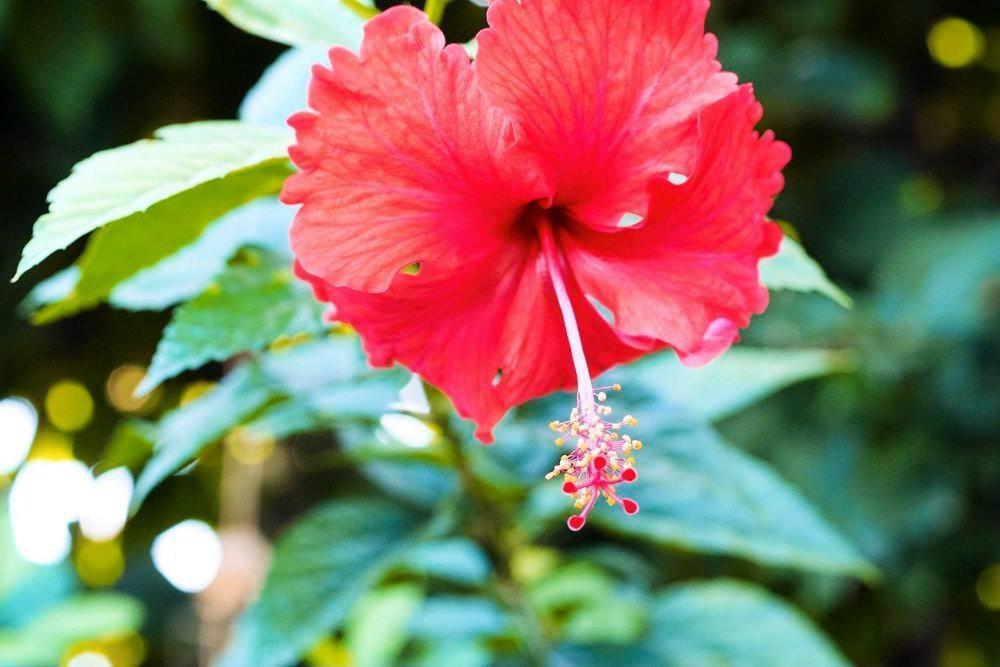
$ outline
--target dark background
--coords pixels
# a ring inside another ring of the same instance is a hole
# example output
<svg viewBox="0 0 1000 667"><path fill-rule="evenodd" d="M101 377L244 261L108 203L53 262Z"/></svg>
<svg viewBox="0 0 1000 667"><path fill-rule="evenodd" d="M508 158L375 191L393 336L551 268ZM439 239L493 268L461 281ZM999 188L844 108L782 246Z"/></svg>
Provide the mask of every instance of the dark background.
<svg viewBox="0 0 1000 667"><path fill-rule="evenodd" d="M750 342L835 345L856 351L858 372L791 389L722 424L730 440L771 461L887 574L875 589L836 580L788 592L816 618L851 659L862 665L934 665L984 667L1000 662L1000 597L982 571L1000 559L1000 468L998 416L1000 412L1000 157L1000 3L964 2L805 0L719 1L710 12L709 28L720 35L722 63L755 85L766 110L764 124L794 148L785 190L772 214L792 224L807 249L858 302L848 314L825 301L776 295L771 313L746 336ZM233 117L244 93L284 47L244 34L196 0L0 0L0 190L4 203L0 274L11 276L34 219L45 210L45 194L79 160L97 150L130 142L167 123ZM31 285L72 260L75 249L50 261L16 285L0 288L0 394L18 393L40 404L49 385L63 378L77 378L97 396L96 421L73 441L79 457L97 457L118 415L100 396L107 373L123 363L147 364L166 315L116 313L106 307L48 327L35 329L13 313ZM984 43L982 56L963 68L946 68L931 55L926 38L931 25L952 14L977 25ZM142 513L139 532L152 533L190 513L212 514L198 499L174 497ZM443 25L451 40L464 41L483 25L483 9L463 0L449 6Z"/></svg>

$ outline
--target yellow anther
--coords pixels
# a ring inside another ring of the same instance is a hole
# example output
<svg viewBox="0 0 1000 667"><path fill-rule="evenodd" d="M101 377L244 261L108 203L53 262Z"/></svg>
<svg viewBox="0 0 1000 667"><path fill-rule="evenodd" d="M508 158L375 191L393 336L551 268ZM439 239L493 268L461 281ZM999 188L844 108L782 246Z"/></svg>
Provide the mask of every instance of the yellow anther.
<svg viewBox="0 0 1000 667"><path fill-rule="evenodd" d="M550 422L549 427L552 430L558 430L560 426L560 422L553 420L555 421Z"/></svg>
<svg viewBox="0 0 1000 667"><path fill-rule="evenodd" d="M558 446L562 447L565 443L565 439L561 437L554 439L554 443Z"/></svg>
<svg viewBox="0 0 1000 667"><path fill-rule="evenodd" d="M638 423L636 419L631 415L627 415L622 419L622 423L631 427L635 427Z"/></svg>
<svg viewBox="0 0 1000 667"><path fill-rule="evenodd" d="M635 462L635 458L631 456L630 455L627 459L627 464L628 462L629 466L634 466Z"/></svg>
<svg viewBox="0 0 1000 667"><path fill-rule="evenodd" d="M622 388L621 385L616 383L612 387L613 391L621 391Z"/></svg>

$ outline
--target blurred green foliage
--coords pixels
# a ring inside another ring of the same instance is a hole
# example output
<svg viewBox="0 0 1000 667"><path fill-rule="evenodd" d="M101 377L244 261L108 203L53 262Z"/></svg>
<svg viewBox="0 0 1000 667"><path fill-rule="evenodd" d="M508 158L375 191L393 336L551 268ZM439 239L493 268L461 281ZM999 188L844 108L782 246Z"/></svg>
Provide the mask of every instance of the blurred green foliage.
<svg viewBox="0 0 1000 667"><path fill-rule="evenodd" d="M283 664L304 656L308 664L548 664L931 665L978 667L1000 663L995 584L982 572L1000 559L1000 419L1000 209L996 144L1000 137L1000 27L990 2L864 4L845 0L718 0L709 17L725 65L756 85L770 127L795 150L775 213L856 303L845 311L828 284L813 280L818 293L773 292L771 308L744 335L744 346L702 372L683 371L666 355L617 372L645 443L636 491L644 510L628 520L604 511L585 534L571 537L560 524L565 499L538 480L556 459L544 426L557 411L551 399L529 404L503 423L496 446L482 450L432 391L428 443L414 448L380 418L406 381L404 373L369 371L352 337L321 335L315 305L281 273L287 213L266 199L211 222L197 241L155 265L153 255L104 287L112 305L38 330L11 316L0 331L0 392L28 397L40 409L48 387L65 377L81 380L98 398L95 419L71 439L74 456L105 469L124 464L138 474L134 515L121 541L127 567L111 592L89 590L78 551L71 566L32 567L19 559L0 519L0 664L51 664L97 637L117 664L192 664L198 655L198 611L152 569L148 548L154 536L183 519L232 520L232 461L261 466L259 528L276 543L272 568L259 599L243 614L223 664ZM6 209L3 269L12 275L32 220L43 212L44 193L80 158L175 122L232 117L273 125L300 105L305 69L322 51L288 51L242 104L243 95L284 48L242 33L196 0L0 1ZM168 332L153 361L158 383L208 361L227 361L169 382L146 408L123 416L104 386L111 371L125 363L149 365L165 324ZM927 51L927 30L949 13L965 17L983 32L984 52L965 68L946 68ZM447 7L442 26L453 41L468 41L483 24L483 7L457 0ZM32 295L28 310L65 299L79 279L74 268ZM286 35L324 27L300 18L269 36L298 45ZM28 295L20 282L0 297L8 313ZM282 311L265 323L254 320L256 298ZM198 377L222 382L193 401ZM799 264L784 272L785 288L807 275ZM248 1L251 13L232 20L252 29L261 18Z"/></svg>

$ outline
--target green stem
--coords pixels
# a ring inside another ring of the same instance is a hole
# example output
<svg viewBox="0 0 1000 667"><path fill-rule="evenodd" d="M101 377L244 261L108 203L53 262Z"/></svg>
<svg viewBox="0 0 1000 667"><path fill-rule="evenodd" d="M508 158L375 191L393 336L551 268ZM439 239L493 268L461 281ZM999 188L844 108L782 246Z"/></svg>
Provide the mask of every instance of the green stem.
<svg viewBox="0 0 1000 667"><path fill-rule="evenodd" d="M367 5L357 0L341 0L347 7L360 17L367 20L377 15L379 11L377 8Z"/></svg>
<svg viewBox="0 0 1000 667"><path fill-rule="evenodd" d="M441 435L460 478L462 487L471 505L469 532L488 552L496 565L495 593L502 603L518 615L524 634L525 646L531 665L547 665L548 650L541 629L541 622L531 605L523 587L512 575L511 566L512 556L521 545L515 519L516 507L512 507L509 498L497 492L476 476L468 457L462 446L462 437L451 427L450 416L451 410L443 396L430 389L429 396L432 408L432 418Z"/></svg>
<svg viewBox="0 0 1000 667"><path fill-rule="evenodd" d="M435 24L439 25L443 15L446 6L451 0L425 0L424 6L424 10L430 21Z"/></svg>

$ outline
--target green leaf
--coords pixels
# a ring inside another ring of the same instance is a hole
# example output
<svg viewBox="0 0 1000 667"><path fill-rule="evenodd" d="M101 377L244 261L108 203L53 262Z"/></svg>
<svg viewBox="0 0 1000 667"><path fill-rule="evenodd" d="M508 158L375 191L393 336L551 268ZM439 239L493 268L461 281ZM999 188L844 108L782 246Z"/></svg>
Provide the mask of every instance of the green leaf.
<svg viewBox="0 0 1000 667"><path fill-rule="evenodd" d="M510 627L510 621L501 608L492 600L480 597L468 596L438 596L426 599L411 621L409 630L413 636L425 639L452 639L460 637L494 636L504 634Z"/></svg>
<svg viewBox="0 0 1000 667"><path fill-rule="evenodd" d="M141 604L131 597L112 593L91 593L78 596L47 610L36 617L27 625L15 631L0 631L0 664L7 666L45 666L58 664L65 651L75 643L107 636L137 631L142 623L144 613Z"/></svg>
<svg viewBox="0 0 1000 667"><path fill-rule="evenodd" d="M145 222L146 212L157 204L209 183L225 191L248 190L244 171L262 167L266 172L248 180L258 183L274 177L279 167L287 169L285 157L291 135L284 129L250 126L235 122L202 122L165 127L157 132L155 138L100 152L76 165L72 173L49 193L50 211L36 221L32 238L24 249L14 280L49 256L90 232L115 221ZM173 223L181 223L190 213L187 208L174 206L170 211L180 216ZM218 199L220 193L209 191L187 205ZM160 245L151 228L147 225L145 242ZM238 184L224 182L227 175L242 175Z"/></svg>
<svg viewBox="0 0 1000 667"><path fill-rule="evenodd" d="M327 48L334 45L345 46L356 51L360 46L365 18L361 14L373 17L377 12L369 1L347 0L205 0L210 7L224 16L240 29L264 38L294 46L305 46L309 45Z"/></svg>
<svg viewBox="0 0 1000 667"><path fill-rule="evenodd" d="M405 569L468 585L483 584L487 579L491 570L489 559L478 544L467 538L451 538L443 540L421 543L415 546L403 556L401 564Z"/></svg>
<svg viewBox="0 0 1000 667"><path fill-rule="evenodd" d="M669 588L655 599L650 647L661 655L667 665L682 667L705 667L717 665L739 665L743 667L772 667L776 665L800 665L812 667L847 667L848 663L804 615L787 603L758 587L734 581L721 581L680 585Z"/></svg>
<svg viewBox="0 0 1000 667"><path fill-rule="evenodd" d="M423 598L423 591L418 585L404 583L374 591L363 597L352 610L345 629L345 642L351 653L352 663L360 667L380 667L398 664L398 658L407 641L409 621L419 607Z"/></svg>
<svg viewBox="0 0 1000 667"><path fill-rule="evenodd" d="M308 108L307 95L313 64L328 62L327 47L321 48L291 48L277 58L265 71L259 80L246 95L239 110L239 118L245 122L278 126L284 126L290 114Z"/></svg>
<svg viewBox="0 0 1000 667"><path fill-rule="evenodd" d="M245 364L231 371L216 388L198 399L167 414L158 426L158 436L153 455L141 473L136 483L131 507L134 512L152 489L195 457L205 447L220 439L231 429L266 405L274 397L274 391L263 379L260 371L255 365Z"/></svg>
<svg viewBox="0 0 1000 667"><path fill-rule="evenodd" d="M142 270L113 288L108 300L115 307L130 310L161 310L200 295L226 267L228 261L240 247L251 246L262 248L291 257L288 241L288 232L294 209L283 205L273 198L264 198L252 202L234 210L209 225L197 239L177 252Z"/></svg>
<svg viewBox="0 0 1000 667"><path fill-rule="evenodd" d="M254 665L261 667L291 664L327 633L341 625L358 599L380 579L399 551L407 546L419 524L418 518L392 501L368 497L327 503L312 511L296 523L278 542L270 569L259 597L244 613L238 622L232 643L218 663L224 667Z"/></svg>
<svg viewBox="0 0 1000 667"><path fill-rule="evenodd" d="M194 297L203 292L226 267L227 262L240 247L251 245L292 256L288 247L288 233L293 211L272 197L257 200L230 212L209 225L197 240L177 252L142 270L114 287L108 297L108 302L115 307L130 310L161 310ZM42 306L68 298L80 280L80 267L73 265L38 283L21 305L21 312L29 314Z"/></svg>
<svg viewBox="0 0 1000 667"><path fill-rule="evenodd" d="M697 552L737 556L767 565L782 566L826 573L852 575L875 580L879 573L798 493L765 464L722 442L709 428L687 427L658 429L642 439L648 444L637 455L638 480L618 491L638 501L641 507L637 515L627 516L617 507L597 506L587 524L605 528L611 532ZM527 506L529 520L537 517L565 519L572 507L555 481L538 488ZM642 422L636 431L641 434Z"/></svg>
<svg viewBox="0 0 1000 667"><path fill-rule="evenodd" d="M846 308L851 308L853 300L842 290L831 282L820 265L806 253L802 246L787 235L782 241L777 255L760 261L760 279L770 289L785 289L803 292L816 292L824 295Z"/></svg>
<svg viewBox="0 0 1000 667"><path fill-rule="evenodd" d="M322 314L323 306L316 301L306 285L294 279L285 259L266 253L253 253L248 264L234 264L220 275L215 285L199 297L177 308L158 345L146 376L137 389L137 394L145 394L169 378L212 361L224 361L241 352L261 350L279 337L302 333L317 335L323 332Z"/></svg>
<svg viewBox="0 0 1000 667"><path fill-rule="evenodd" d="M685 367L672 352L654 355L634 365L628 372L668 402L682 406L692 414L705 419L713 420L730 415L767 396L798 382L849 369L853 366L848 353L826 350L797 350L757 349L738 346L710 364L696 368Z"/></svg>

